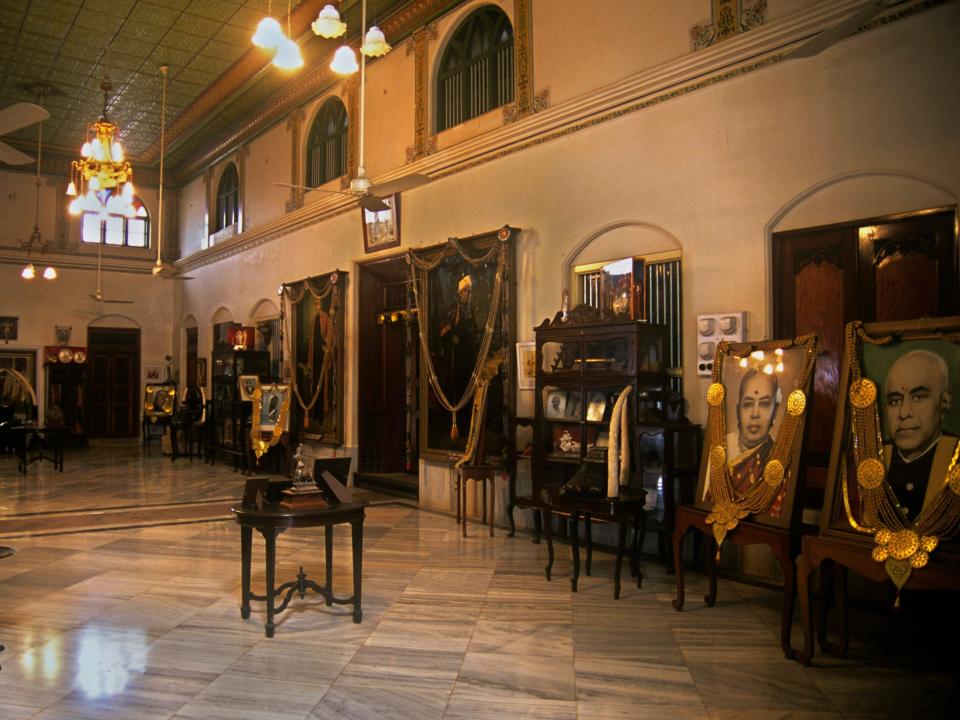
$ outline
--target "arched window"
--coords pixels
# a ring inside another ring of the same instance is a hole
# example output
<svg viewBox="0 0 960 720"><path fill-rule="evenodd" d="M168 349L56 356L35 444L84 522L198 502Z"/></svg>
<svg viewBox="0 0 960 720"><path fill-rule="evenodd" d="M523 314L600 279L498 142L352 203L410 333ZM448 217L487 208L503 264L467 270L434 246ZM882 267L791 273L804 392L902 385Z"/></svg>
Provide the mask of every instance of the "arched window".
<svg viewBox="0 0 960 720"><path fill-rule="evenodd" d="M134 196L132 202L135 213L134 217L128 218L121 214L109 213L102 215L98 212L84 211L81 220L81 240L85 243L101 243L111 245L144 248L149 247L149 216L146 208L140 198ZM106 205L111 191L103 191L101 201Z"/></svg>
<svg viewBox="0 0 960 720"><path fill-rule="evenodd" d="M512 26L503 11L494 6L486 6L470 14L455 32L441 59L437 84L437 132L465 122L494 108L514 101L514 73L513 64L514 42Z"/></svg>
<svg viewBox="0 0 960 720"><path fill-rule="evenodd" d="M239 177L236 167L233 163L229 163L220 178L217 191L215 233L236 223L239 216Z"/></svg>
<svg viewBox="0 0 960 720"><path fill-rule="evenodd" d="M306 184L310 187L316 187L345 174L347 170L347 141L348 119L345 107L339 98L331 98L323 104L313 122L307 141L307 154L306 163L307 171Z"/></svg>

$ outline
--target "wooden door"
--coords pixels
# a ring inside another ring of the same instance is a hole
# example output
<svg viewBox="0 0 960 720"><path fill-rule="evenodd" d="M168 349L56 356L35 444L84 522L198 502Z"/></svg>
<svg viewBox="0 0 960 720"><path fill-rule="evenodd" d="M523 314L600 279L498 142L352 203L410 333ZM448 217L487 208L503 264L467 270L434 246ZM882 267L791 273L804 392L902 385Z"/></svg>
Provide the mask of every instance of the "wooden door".
<svg viewBox="0 0 960 720"><path fill-rule="evenodd" d="M819 333L823 350L817 361L806 453L805 488L815 491L807 506L819 506L819 494L825 483L837 403L845 327L849 321L902 320L925 316L951 315L958 313L957 276L956 208L950 208L847 222L773 234L774 288L774 337L793 337L812 332Z"/></svg>
<svg viewBox="0 0 960 720"><path fill-rule="evenodd" d="M406 309L409 268L403 258L393 258L362 265L358 274L360 300L359 304L358 341L359 368L358 381L358 447L359 471L376 473L417 472L418 448L416 413L418 364L418 343L415 323L407 333Z"/></svg>
<svg viewBox="0 0 960 720"><path fill-rule="evenodd" d="M90 404L89 437L100 438L135 437L139 434L140 407L139 350L140 330L91 328L88 333L90 373L88 377Z"/></svg>

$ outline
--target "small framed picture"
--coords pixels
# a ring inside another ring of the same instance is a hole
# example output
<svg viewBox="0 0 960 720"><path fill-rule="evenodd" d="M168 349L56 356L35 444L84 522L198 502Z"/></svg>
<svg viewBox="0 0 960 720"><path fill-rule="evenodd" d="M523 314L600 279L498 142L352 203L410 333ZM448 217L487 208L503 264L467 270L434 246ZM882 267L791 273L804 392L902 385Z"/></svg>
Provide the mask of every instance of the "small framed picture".
<svg viewBox="0 0 960 720"><path fill-rule="evenodd" d="M568 393L567 402L564 413L566 419L579 421L581 419L582 409L582 397L580 391L572 391Z"/></svg>
<svg viewBox="0 0 960 720"><path fill-rule="evenodd" d="M601 422L604 417L606 406L606 395L601 392L594 392L590 394L589 403L587 407L586 417L587 421L596 422Z"/></svg>
<svg viewBox="0 0 960 720"><path fill-rule="evenodd" d="M18 317L12 316L0 316L0 340L7 342L18 339Z"/></svg>
<svg viewBox="0 0 960 720"><path fill-rule="evenodd" d="M381 198L388 207L384 210L372 211L361 207L365 253L375 252L400 245L400 195L399 193Z"/></svg>
<svg viewBox="0 0 960 720"><path fill-rule="evenodd" d="M536 363L536 355L535 342L519 342L516 344L517 360L517 383L518 389L529 390L535 388Z"/></svg>
<svg viewBox="0 0 960 720"><path fill-rule="evenodd" d="M261 432L272 432L278 424L285 433L289 428L290 384L268 384L261 386L260 425Z"/></svg>
<svg viewBox="0 0 960 720"><path fill-rule="evenodd" d="M549 419L563 419L566 417L567 397L567 391L559 388L546 388L544 391L545 395L544 408L544 416Z"/></svg>
<svg viewBox="0 0 960 720"><path fill-rule="evenodd" d="M144 365L144 381L148 383L158 383L162 382L163 367L159 365Z"/></svg>
<svg viewBox="0 0 960 720"><path fill-rule="evenodd" d="M255 392L259 386L259 377L256 375L241 375L239 378L239 387L240 399L243 401L252 401Z"/></svg>

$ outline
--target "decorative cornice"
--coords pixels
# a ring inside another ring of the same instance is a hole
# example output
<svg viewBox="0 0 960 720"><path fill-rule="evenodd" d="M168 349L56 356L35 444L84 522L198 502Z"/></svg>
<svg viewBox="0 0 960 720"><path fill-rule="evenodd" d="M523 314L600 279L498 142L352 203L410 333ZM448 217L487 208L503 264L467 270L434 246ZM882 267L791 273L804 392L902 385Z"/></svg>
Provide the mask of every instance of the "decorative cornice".
<svg viewBox="0 0 960 720"><path fill-rule="evenodd" d="M764 26L680 59L666 63L567 102L530 115L447 149L418 158L412 163L375 178L374 182L385 182L410 172L424 173L436 180L596 126L779 63L787 51L833 23L859 5L859 0L838 0L827 7L818 6L779 22ZM354 209L355 201L345 196L331 196L273 220L222 244L178 261L176 265L185 270L206 265ZM900 11L896 18L906 17L927 8L942 4L945 0L924 0ZM891 21L885 17L870 25L877 26Z"/></svg>

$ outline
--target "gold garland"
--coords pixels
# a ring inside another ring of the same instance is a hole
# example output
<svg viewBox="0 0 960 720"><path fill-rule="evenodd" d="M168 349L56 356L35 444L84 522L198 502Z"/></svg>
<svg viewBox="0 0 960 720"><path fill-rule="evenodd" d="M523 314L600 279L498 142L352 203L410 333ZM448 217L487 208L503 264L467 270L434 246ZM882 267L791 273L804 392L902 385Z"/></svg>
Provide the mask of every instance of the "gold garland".
<svg viewBox="0 0 960 720"><path fill-rule="evenodd" d="M291 310L303 299L308 292L315 301L314 322L322 309L321 302L332 294L330 305L330 313L331 322L334 326L333 343L325 343L323 358L318 380L308 403L302 398L294 372L292 385L293 393L306 418L318 400L323 386L320 380L324 377L332 360L335 347L339 340L339 334L335 331L339 320L337 312L339 308L338 271L329 275L325 286L320 292L316 291L309 279L303 279L299 292L296 291L296 284L282 285L281 302L287 299L291 302ZM313 331L311 327L311 345L312 347ZM289 350L291 358L293 350L292 346ZM288 332L288 338L293 335ZM291 319L291 325L295 320ZM292 312L291 318L295 317Z"/></svg>
<svg viewBox="0 0 960 720"><path fill-rule="evenodd" d="M842 467L841 478L844 506L848 521L854 530L874 536L873 560L884 563L885 570L897 589L896 605L899 605L899 593L915 569L925 567L941 539L951 537L960 526L960 442L956 448L943 479L929 479L942 484L939 492L926 504L913 522L909 523L890 484L886 480L887 470L883 460L883 445L877 401L877 386L869 379L863 377L858 359L862 352L862 343L885 345L893 341L893 336L870 337L859 321L847 325L845 342L851 380L849 392L853 453L856 466L856 477L863 508L863 526L857 522L850 504L846 468Z"/></svg>
<svg viewBox="0 0 960 720"><path fill-rule="evenodd" d="M713 380L707 391L709 437L710 441L708 478L714 499L713 510L707 515L706 523L712 525L718 553L724 539L747 515L764 512L772 505L788 475L792 457L799 443L807 401L804 389L808 386L819 344L816 335L807 335L795 339L790 347L806 346L804 368L797 387L788 396L784 420L773 446L770 458L763 469L760 480L738 496L734 488L725 448L726 430L724 406L726 391L721 379L722 363L728 347L727 343L721 342L718 346L714 363ZM751 346L754 352L781 349L781 344L769 342Z"/></svg>
<svg viewBox="0 0 960 720"><path fill-rule="evenodd" d="M259 420L262 409L262 390L259 381L252 395L252 410L251 425L249 434L251 445L257 461L272 447L278 443L283 434L289 407L289 398L281 405L277 421L273 428L268 440L263 440Z"/></svg>

